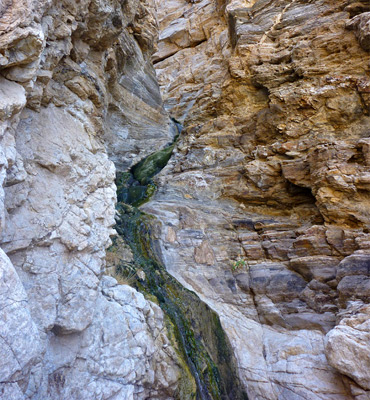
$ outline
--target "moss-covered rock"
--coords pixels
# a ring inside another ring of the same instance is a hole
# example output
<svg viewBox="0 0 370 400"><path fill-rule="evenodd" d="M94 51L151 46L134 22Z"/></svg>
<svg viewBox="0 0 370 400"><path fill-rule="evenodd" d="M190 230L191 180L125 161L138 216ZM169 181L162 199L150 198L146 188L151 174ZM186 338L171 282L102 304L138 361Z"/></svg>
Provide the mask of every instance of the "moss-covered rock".
<svg viewBox="0 0 370 400"><path fill-rule="evenodd" d="M186 289L175 280L158 261L153 249L152 231L155 227L156 219L143 213L136 208L120 203L118 207L119 217L116 228L118 232L130 246L133 254L134 262L129 268L137 268L144 272L145 279L141 279L138 274L133 286L147 296L156 298L159 305L168 317L170 322L172 335L176 339L177 347L188 369L184 370L184 381L180 384L190 397L179 397L191 399L192 384L186 376L190 372L197 386L197 398L218 400L225 399L231 399L235 400L247 398L240 388L238 377L236 373L235 363L229 342L221 326L218 316L192 292Z"/></svg>
<svg viewBox="0 0 370 400"><path fill-rule="evenodd" d="M117 188L117 197L118 201L138 207L148 201L154 193L156 189L155 184L151 182L145 185L141 185L134 177L130 172L123 172L117 174L116 182Z"/></svg>
<svg viewBox="0 0 370 400"><path fill-rule="evenodd" d="M230 345L216 314L192 292L186 289L168 273L157 257L152 231L157 226L154 217L142 213L137 207L149 199L156 189L151 179L167 164L176 143L172 145L147 157L128 172L118 174L116 181L118 203L117 207L118 213L116 229L120 236L131 247L132 259L128 263L126 259L121 262L115 258L117 272L125 278L130 277L130 284L160 306L166 315L168 333L174 349L178 352L180 365L183 372L181 377L177 396L178 400L185 400L199 399L203 400L246 399L246 395L241 390ZM119 249L113 247L119 242L115 241L111 250L115 257L120 254Z"/></svg>
<svg viewBox="0 0 370 400"><path fill-rule="evenodd" d="M134 178L138 181L143 185L148 184L152 178L164 168L168 162L172 154L175 144L174 144L150 155L143 160L134 167L133 167L132 171Z"/></svg>

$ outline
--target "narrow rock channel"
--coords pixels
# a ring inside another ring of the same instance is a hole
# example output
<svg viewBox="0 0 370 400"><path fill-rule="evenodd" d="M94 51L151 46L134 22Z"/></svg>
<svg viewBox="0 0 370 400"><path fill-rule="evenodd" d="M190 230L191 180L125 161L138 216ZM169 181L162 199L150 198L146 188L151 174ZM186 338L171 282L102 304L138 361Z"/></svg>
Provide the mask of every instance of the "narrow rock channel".
<svg viewBox="0 0 370 400"><path fill-rule="evenodd" d="M120 260L116 268L116 274L121 274L129 284L160 306L167 318L167 328L171 335L173 341L172 345L177 349L179 358L183 360L183 375L178 394L178 399L195 399L206 400L231 399L235 400L248 398L241 388L233 354L230 344L222 328L217 314L201 301L195 293L186 289L166 271L165 267L160 263L155 244L155 234L158 221L152 216L141 212L138 207L149 199L156 189L152 179L167 163L170 158L177 139L165 148L145 158L128 172L117 173L117 193L118 197L116 227L118 234L131 249L133 256L133 261ZM120 241L116 240L109 251L119 253ZM179 135L182 129L178 123Z"/></svg>

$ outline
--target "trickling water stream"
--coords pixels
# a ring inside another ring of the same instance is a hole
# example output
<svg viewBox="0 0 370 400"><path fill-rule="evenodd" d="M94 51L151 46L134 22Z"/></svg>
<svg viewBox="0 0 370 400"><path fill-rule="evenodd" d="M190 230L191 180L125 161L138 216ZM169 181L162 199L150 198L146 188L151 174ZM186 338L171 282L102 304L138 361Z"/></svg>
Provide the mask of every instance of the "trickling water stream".
<svg viewBox="0 0 370 400"><path fill-rule="evenodd" d="M118 215L116 228L118 233L130 247L134 256L133 262L123 262L119 265L118 269L123 275L133 277L129 283L152 300L156 301L169 319L181 357L186 363L196 385L196 393L192 384L182 385L178 394L178 399L183 400L193 399L206 400L230 400L247 399L247 395L241 390L232 351L228 340L221 326L218 316L205 303L201 302L196 294L184 288L177 280L172 277L160 263L153 249L153 233L158 223L152 216L143 213L136 207L148 200L155 190L155 186L152 179L169 161L175 142L166 148L149 156L138 164L129 172L119 173L117 177Z"/></svg>

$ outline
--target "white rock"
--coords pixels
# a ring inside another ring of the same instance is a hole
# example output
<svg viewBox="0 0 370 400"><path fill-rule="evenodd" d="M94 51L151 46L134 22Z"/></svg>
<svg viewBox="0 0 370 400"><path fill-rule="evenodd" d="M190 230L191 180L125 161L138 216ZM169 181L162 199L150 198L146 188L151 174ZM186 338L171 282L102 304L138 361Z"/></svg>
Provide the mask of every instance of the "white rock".
<svg viewBox="0 0 370 400"><path fill-rule="evenodd" d="M11 262L4 252L0 248L0 337L1 379L2 383L14 381L27 374L31 365L40 361L40 341L38 331L31 317L26 293L18 276ZM10 386L5 390L16 393L15 386Z"/></svg>
<svg viewBox="0 0 370 400"><path fill-rule="evenodd" d="M327 357L330 364L340 372L350 377L366 390L370 390L370 306L364 306L354 315L344 319L333 329L327 335L325 348Z"/></svg>

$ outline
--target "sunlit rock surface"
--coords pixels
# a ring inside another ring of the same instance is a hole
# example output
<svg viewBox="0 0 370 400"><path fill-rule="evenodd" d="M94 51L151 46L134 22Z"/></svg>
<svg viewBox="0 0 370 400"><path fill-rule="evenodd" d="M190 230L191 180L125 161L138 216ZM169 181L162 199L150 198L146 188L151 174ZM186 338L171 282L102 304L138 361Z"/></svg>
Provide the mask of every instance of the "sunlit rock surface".
<svg viewBox="0 0 370 400"><path fill-rule="evenodd" d="M370 395L367 381L369 352L366 324L370 317L367 304L370 298L369 175L370 129L368 19L370 7L367 1L210 1L173 0L169 2L156 1L160 30L158 50L153 58L167 110L185 125L185 130L173 158L158 179L159 191L144 210L155 214L163 223L159 241L163 259L169 271L187 287L193 290L220 315L221 321L234 347L242 379L251 399L368 399ZM244 260L241 266L235 268L237 259Z"/></svg>
<svg viewBox="0 0 370 400"><path fill-rule="evenodd" d="M167 270L217 312L232 345L242 381L250 399L281 400L312 399L370 399L369 374L370 218L370 84L369 1L241 0L108 0L57 1L20 0L0 2L0 225L1 246L0 255L0 396L1 400L176 399L181 366L168 340L162 311L128 286L118 285L113 278L104 277L105 249L110 244L115 210L115 166L123 171L173 140L176 130L167 113L186 126L169 164L158 177L158 193L143 209L157 216L163 225L155 240Z"/></svg>

